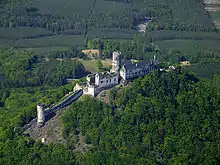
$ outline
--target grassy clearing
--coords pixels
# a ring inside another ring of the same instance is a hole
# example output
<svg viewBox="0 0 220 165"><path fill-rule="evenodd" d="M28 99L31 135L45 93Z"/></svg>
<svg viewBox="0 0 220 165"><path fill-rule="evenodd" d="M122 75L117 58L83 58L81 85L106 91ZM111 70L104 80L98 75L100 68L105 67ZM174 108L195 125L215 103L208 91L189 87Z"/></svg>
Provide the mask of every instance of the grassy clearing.
<svg viewBox="0 0 220 165"><path fill-rule="evenodd" d="M87 70L93 73L98 72L97 61L98 60L85 60L79 59L79 61L83 64L86 69ZM109 59L107 60L101 60L102 63L104 67L110 67L111 66L111 62L113 62Z"/></svg>

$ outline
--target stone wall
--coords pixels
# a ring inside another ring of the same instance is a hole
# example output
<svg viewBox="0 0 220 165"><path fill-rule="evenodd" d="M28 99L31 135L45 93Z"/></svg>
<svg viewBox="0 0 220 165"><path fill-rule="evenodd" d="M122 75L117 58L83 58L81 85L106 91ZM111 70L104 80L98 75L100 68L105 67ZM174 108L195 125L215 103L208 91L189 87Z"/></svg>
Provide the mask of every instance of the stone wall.
<svg viewBox="0 0 220 165"><path fill-rule="evenodd" d="M76 92L65 99L64 101L48 110L45 111L45 115L47 115L51 113L53 113L61 109L70 104L74 101L78 99L83 93L83 92L81 89L77 91Z"/></svg>

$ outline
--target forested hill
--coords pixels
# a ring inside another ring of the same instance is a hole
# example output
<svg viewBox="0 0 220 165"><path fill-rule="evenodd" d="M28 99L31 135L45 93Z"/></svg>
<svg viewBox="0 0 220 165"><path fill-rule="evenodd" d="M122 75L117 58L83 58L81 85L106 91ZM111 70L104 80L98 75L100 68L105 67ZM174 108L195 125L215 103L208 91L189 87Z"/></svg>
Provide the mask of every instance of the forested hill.
<svg viewBox="0 0 220 165"><path fill-rule="evenodd" d="M73 29L72 34L80 34L87 33L88 29L99 28L122 28L129 29L133 28L147 17L153 18L148 28L149 31L156 30L199 31L214 31L216 30L208 13L205 9L203 2L203 0L162 0L158 1L152 0L80 0L82 1L74 0L29 0L3 0L0 5L1 9L0 10L1 15L0 22L0 27L16 27L23 26L43 28L58 33Z"/></svg>
<svg viewBox="0 0 220 165"><path fill-rule="evenodd" d="M220 118L220 100L219 89L214 86L217 82L211 84L199 79L187 71L181 69L168 73L163 73L155 72L142 78L135 80L132 85L123 89L117 88L112 91L112 106L108 106L91 98L84 98L84 100L77 102L72 105L72 110L65 113L63 117L63 133L64 137L69 138L80 133L85 134L86 143L93 146L85 156L83 160L89 164L161 164L198 164L217 165L220 160L220 154L219 150L220 140L219 126Z"/></svg>
<svg viewBox="0 0 220 165"><path fill-rule="evenodd" d="M56 165L65 164L135 164L139 165L154 164L167 165L180 164L192 164L217 165L220 160L220 154L219 150L220 144L220 110L220 75L215 75L213 80L207 81L199 79L186 70L178 69L167 73L154 72L142 78L135 80L130 86L123 88L117 88L111 91L111 105L107 105L90 97L85 97L71 105L69 110L62 117L62 136L67 141L63 144L53 144L45 145L37 141L33 141L29 136L23 134L22 126L29 121L35 116L36 100L42 101L48 104L54 101L67 90L72 90L64 86L54 89L40 87L40 88L19 88L9 91L6 89L1 89L0 116L1 121L0 126L0 164L8 164L37 165L52 164ZM86 143L87 149L85 153L76 152L75 147L79 140L79 134L85 138L81 143Z"/></svg>

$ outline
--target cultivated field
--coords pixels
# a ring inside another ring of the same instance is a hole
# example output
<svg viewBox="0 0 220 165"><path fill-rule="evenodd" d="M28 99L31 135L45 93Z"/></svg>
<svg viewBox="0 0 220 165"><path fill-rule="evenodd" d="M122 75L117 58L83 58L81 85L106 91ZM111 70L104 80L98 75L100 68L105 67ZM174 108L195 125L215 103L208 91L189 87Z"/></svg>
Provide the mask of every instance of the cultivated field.
<svg viewBox="0 0 220 165"><path fill-rule="evenodd" d="M179 39L196 40L219 40L220 42L220 34L215 32L196 32L178 31L154 31L152 32L148 32L147 35L148 36L152 37L153 40L168 40Z"/></svg>
<svg viewBox="0 0 220 165"><path fill-rule="evenodd" d="M0 28L0 39L20 39L35 38L49 36L53 35L53 33L52 32L42 28L36 28L24 27L8 28L2 28L4 27Z"/></svg>
<svg viewBox="0 0 220 165"><path fill-rule="evenodd" d="M53 36L41 37L26 39L5 39L0 39L0 44L10 46L17 48L37 48L52 47L71 47L75 45L81 47L85 46L84 39L84 37L82 36L61 35L60 35L56 36Z"/></svg>
<svg viewBox="0 0 220 165"><path fill-rule="evenodd" d="M218 40L182 40L176 39L178 40L172 40L156 41L155 44L159 46L160 49L164 50L168 50L172 48L175 50L179 50L182 53L187 53L192 54L196 51L203 50L211 50L215 52L220 52L220 41Z"/></svg>
<svg viewBox="0 0 220 165"><path fill-rule="evenodd" d="M212 78L214 73L216 73L220 74L220 63L209 63L205 64L197 64L190 66L190 70L191 70L196 73L197 76L204 78L210 79Z"/></svg>

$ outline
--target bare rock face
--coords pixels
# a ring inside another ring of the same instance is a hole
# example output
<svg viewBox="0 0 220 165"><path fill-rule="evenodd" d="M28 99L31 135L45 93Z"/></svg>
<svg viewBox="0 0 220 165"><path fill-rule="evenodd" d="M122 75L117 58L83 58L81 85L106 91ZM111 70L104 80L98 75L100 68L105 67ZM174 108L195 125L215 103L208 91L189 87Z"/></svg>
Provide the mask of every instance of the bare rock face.
<svg viewBox="0 0 220 165"><path fill-rule="evenodd" d="M61 133L61 119L60 121L61 114L64 112L58 111L57 112L50 116L49 115L49 119L47 118L44 124L40 125L38 124L36 119L34 120L30 123L29 124L26 129L26 133L28 133L29 134L31 138L42 141L43 139L43 143L63 143L64 140ZM66 108L61 111L63 111L67 110L69 108Z"/></svg>

